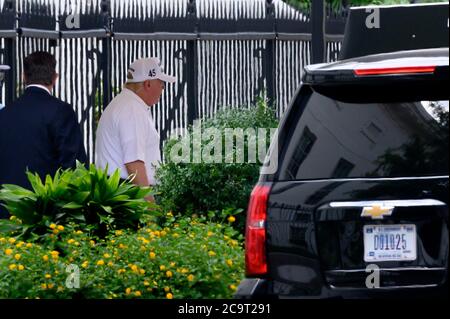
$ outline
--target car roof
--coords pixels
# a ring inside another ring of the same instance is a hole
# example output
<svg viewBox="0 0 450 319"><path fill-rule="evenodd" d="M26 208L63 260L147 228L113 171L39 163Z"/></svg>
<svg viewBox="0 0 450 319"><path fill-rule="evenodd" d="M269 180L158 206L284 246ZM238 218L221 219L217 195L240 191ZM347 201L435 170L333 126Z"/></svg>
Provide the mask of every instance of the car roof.
<svg viewBox="0 0 450 319"><path fill-rule="evenodd" d="M425 49L418 50L400 51L396 52L371 55L343 60L331 63L325 63L306 66L303 82L309 84L318 84L326 82L349 82L362 79L355 76L355 71L360 70L404 69L422 67L435 67L440 69L445 68L448 70L449 62L449 47L445 48ZM383 76L369 76L372 80L377 77L386 79L386 74ZM411 74L407 75L411 78ZM391 74L393 77L395 74Z"/></svg>

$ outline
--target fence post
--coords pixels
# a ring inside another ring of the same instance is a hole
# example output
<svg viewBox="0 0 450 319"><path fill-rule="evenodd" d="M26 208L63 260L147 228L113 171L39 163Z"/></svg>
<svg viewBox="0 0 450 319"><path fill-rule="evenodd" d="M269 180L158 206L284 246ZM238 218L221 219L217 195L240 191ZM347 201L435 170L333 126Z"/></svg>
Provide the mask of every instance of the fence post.
<svg viewBox="0 0 450 319"><path fill-rule="evenodd" d="M274 80L275 76L275 68L276 44L276 39L271 39L266 41L266 48L264 57L265 61L264 61L267 91L267 97L269 106L273 106L275 102L275 84ZM273 31L276 32L275 21L275 8L272 0L266 0L266 18L273 28Z"/></svg>
<svg viewBox="0 0 450 319"><path fill-rule="evenodd" d="M197 80L197 40L187 40L187 59L186 63L187 71L187 119L188 126L194 124L194 120L198 118L198 109L197 111L198 103ZM197 21L196 12L196 0L189 0L188 7L187 6L188 13L188 17L189 21ZM198 33L198 26L195 22L195 33L199 34Z"/></svg>
<svg viewBox="0 0 450 319"><path fill-rule="evenodd" d="M102 89L103 95L102 99L103 105L102 109L103 111L112 99L111 74L112 63L111 58L112 43L111 34L111 5L110 0L101 0L101 16L103 17L103 21L104 27L107 32L107 36L101 40L102 42L101 62L102 76Z"/></svg>
<svg viewBox="0 0 450 319"><path fill-rule="evenodd" d="M325 0L312 0L312 64L321 63L325 62L325 4Z"/></svg>
<svg viewBox="0 0 450 319"><path fill-rule="evenodd" d="M6 72L5 85L5 105L10 105L16 98L16 66L17 61L16 54L16 47L15 43L16 39L15 37L10 37L5 39L5 58L4 63L10 66L10 70ZM7 0L4 4L4 8L10 12L10 14L14 16L14 25L11 25L12 30L16 30L17 17L16 6L16 2L13 0Z"/></svg>

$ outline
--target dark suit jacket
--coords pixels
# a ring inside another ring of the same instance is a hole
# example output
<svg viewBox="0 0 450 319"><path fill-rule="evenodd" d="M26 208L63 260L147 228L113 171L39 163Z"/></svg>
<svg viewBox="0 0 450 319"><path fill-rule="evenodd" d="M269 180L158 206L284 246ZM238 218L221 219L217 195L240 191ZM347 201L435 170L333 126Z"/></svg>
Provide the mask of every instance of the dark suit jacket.
<svg viewBox="0 0 450 319"><path fill-rule="evenodd" d="M37 172L43 180L47 174L54 175L58 168L70 168L75 166L76 160L85 163L87 159L80 127L75 113L72 107L49 94L43 89L36 87L28 87L20 98L0 111L0 184L15 184L24 187L31 188L25 173L27 169L32 172Z"/></svg>

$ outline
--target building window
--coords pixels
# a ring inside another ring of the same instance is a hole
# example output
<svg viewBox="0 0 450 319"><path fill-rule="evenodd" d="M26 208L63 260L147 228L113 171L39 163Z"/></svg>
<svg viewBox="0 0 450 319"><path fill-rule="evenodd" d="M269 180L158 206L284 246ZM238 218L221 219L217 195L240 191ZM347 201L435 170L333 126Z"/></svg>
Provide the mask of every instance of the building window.
<svg viewBox="0 0 450 319"><path fill-rule="evenodd" d="M338 161L338 162L332 174L332 178L344 178L348 177L355 166L354 164L342 158Z"/></svg>
<svg viewBox="0 0 450 319"><path fill-rule="evenodd" d="M308 127L305 127L299 142L288 166L287 171L288 175L295 180L300 167L307 156L311 150L317 138L310 130Z"/></svg>

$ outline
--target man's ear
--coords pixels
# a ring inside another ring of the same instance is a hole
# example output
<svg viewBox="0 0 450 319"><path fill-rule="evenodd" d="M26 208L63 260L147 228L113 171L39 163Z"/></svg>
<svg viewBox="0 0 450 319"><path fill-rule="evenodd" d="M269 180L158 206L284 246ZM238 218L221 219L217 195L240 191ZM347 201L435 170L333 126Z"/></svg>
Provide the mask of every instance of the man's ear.
<svg viewBox="0 0 450 319"><path fill-rule="evenodd" d="M59 74L57 73L55 73L52 78L52 86L55 86L57 79L59 78Z"/></svg>

